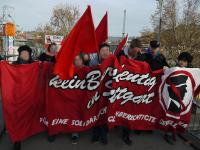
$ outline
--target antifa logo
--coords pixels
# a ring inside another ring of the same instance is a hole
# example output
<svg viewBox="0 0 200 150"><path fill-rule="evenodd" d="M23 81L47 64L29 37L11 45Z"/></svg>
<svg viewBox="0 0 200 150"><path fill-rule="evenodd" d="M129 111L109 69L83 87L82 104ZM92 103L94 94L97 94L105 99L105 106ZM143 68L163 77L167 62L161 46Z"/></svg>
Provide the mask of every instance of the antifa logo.
<svg viewBox="0 0 200 150"><path fill-rule="evenodd" d="M178 75L180 76L175 76L171 77L168 79L174 86L174 88L171 87L173 86L168 86L168 90L170 103L168 109L170 111L176 113L180 113L181 111L181 102L184 98L185 95L187 91L186 86L187 88L186 80L187 82L188 77L184 75ZM179 94L179 95L176 94L180 93Z"/></svg>
<svg viewBox="0 0 200 150"><path fill-rule="evenodd" d="M160 100L159 100L161 105L165 112L168 117L176 118L177 119L181 117L179 116L186 114L190 111L192 103L193 97L193 85L192 81L194 81L190 73L186 71L180 70L182 71L175 71L170 74L165 78L161 79L163 80L160 86L159 94Z"/></svg>

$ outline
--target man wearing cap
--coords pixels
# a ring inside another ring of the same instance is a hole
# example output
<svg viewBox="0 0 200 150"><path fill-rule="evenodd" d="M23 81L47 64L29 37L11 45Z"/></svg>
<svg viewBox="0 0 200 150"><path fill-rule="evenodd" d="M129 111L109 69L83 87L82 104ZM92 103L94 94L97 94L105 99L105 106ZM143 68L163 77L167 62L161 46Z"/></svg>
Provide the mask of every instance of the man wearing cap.
<svg viewBox="0 0 200 150"><path fill-rule="evenodd" d="M143 57L144 61L148 63L149 64L152 71L163 69L166 67L170 67L169 66L164 55L160 53L160 46L159 42L154 40L155 41L150 41L150 46L149 51L145 54L143 54Z"/></svg>

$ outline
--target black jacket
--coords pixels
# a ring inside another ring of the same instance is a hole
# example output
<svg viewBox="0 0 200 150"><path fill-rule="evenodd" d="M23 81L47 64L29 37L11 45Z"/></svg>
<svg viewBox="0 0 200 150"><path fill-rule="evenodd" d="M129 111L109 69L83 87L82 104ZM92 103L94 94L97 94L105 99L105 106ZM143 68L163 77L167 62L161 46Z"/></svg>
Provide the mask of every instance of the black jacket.
<svg viewBox="0 0 200 150"><path fill-rule="evenodd" d="M170 67L169 66L164 55L160 54L154 58L151 54L147 53L141 54L142 53L138 53L138 55L133 59L140 61L142 61L148 63L152 71L163 69L164 66ZM118 57L119 60L120 56L124 56L129 57L127 56L126 56L123 50L122 50L117 57Z"/></svg>
<svg viewBox="0 0 200 150"><path fill-rule="evenodd" d="M55 56L50 56L45 53L43 53L39 56L38 60L43 61L47 61L55 63L56 61Z"/></svg>
<svg viewBox="0 0 200 150"><path fill-rule="evenodd" d="M148 53L144 53L146 54L142 54L143 56L144 61L148 63L149 64L152 71L163 69L164 66L170 67L169 66L164 55L162 54L157 55L159 56L154 57L150 54Z"/></svg>
<svg viewBox="0 0 200 150"><path fill-rule="evenodd" d="M31 59L28 61L23 61L22 59L18 58L16 62L15 60L12 64L29 64L33 62L35 62Z"/></svg>
<svg viewBox="0 0 200 150"><path fill-rule="evenodd" d="M143 54L139 53L138 53L136 57L135 56L134 60L143 61L145 61L145 57L146 58ZM117 56L118 60L121 56L124 56L128 58L128 57L124 52L124 50L121 50L119 54Z"/></svg>

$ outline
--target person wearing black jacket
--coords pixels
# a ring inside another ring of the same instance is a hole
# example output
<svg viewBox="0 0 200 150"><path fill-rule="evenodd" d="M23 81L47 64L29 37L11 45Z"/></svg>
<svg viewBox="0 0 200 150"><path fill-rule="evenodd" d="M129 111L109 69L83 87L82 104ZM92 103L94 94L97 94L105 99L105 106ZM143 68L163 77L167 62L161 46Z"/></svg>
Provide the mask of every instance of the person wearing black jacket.
<svg viewBox="0 0 200 150"><path fill-rule="evenodd" d="M148 52L143 54L142 55L144 61L148 63L152 71L161 70L159 69L164 69L165 67L169 67L169 66L164 55L160 53L160 45L158 41L150 41L150 47Z"/></svg>
<svg viewBox="0 0 200 150"><path fill-rule="evenodd" d="M91 142L94 143L98 141L100 141L103 145L107 145L108 144L107 133L107 124L103 124L105 125L100 125L93 127L92 132L92 137ZM105 60L111 56L110 45L107 43L102 43L99 47L99 51L98 55L91 60L89 66L96 66L100 64Z"/></svg>
<svg viewBox="0 0 200 150"><path fill-rule="evenodd" d="M193 68L192 62L193 60L193 56L188 52L184 52L180 53L180 54L177 58L178 62L177 66L181 67L192 68Z"/></svg>
<svg viewBox="0 0 200 150"><path fill-rule="evenodd" d="M176 66L178 67L185 68L193 68L192 64L193 58L193 56L188 52L182 52L177 58L178 62ZM176 132L174 131L172 132L165 132L164 137L165 141L171 145L174 145L176 141Z"/></svg>
<svg viewBox="0 0 200 150"><path fill-rule="evenodd" d="M56 43L51 43L48 47L46 52L42 53L38 58L39 61L46 61L54 63L56 62L55 54L57 50L57 46ZM50 143L55 141L56 137L56 135L52 135L47 137L49 143L50 141Z"/></svg>
<svg viewBox="0 0 200 150"><path fill-rule="evenodd" d="M6 131L6 128L3 122L3 128L0 132L0 138L3 136ZM2 51L0 51L0 61L4 60L5 59L2 54ZM1 104L1 99L0 102Z"/></svg>
<svg viewBox="0 0 200 150"><path fill-rule="evenodd" d="M38 58L39 61L49 61L55 63L56 62L55 55L57 51L57 47L56 43L51 43L48 47L46 52L42 53Z"/></svg>
<svg viewBox="0 0 200 150"><path fill-rule="evenodd" d="M129 47L124 49L125 50L120 51L119 55L118 56L117 55L118 59L122 56L124 56L130 59L132 59L140 61L145 61L146 56L141 53L142 51L142 44L140 40L138 39L132 39L132 40ZM132 140L130 138L130 132L131 132L128 128L124 127L122 127L122 140L123 140L125 144L130 145L132 145ZM141 132L137 130L135 132L138 134Z"/></svg>
<svg viewBox="0 0 200 150"><path fill-rule="evenodd" d="M140 40L138 39L133 39L131 42L129 47L128 47L123 50L121 50L117 57L118 57L118 59L122 56L126 56L127 58L136 60L140 61L144 61L144 57L145 58L143 54L141 53L142 51L142 44Z"/></svg>
<svg viewBox="0 0 200 150"><path fill-rule="evenodd" d="M25 64L29 64L34 62L31 55L32 55L32 50L29 46L25 45L21 46L18 48L18 54L19 52L18 56L17 61L16 61L12 63L16 65ZM14 150L20 150L21 148L21 141L18 141L14 143Z"/></svg>

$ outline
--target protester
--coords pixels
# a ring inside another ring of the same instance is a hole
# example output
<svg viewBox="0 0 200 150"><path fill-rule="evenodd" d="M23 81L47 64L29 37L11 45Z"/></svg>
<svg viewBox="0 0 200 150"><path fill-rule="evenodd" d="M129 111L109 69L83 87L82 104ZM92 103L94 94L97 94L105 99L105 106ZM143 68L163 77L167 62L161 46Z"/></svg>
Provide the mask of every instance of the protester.
<svg viewBox="0 0 200 150"><path fill-rule="evenodd" d="M20 46L18 49L18 54L19 52L18 56L17 61L16 61L12 63L16 65L25 64L29 64L34 62L32 58L32 50L29 46L25 45L24 46ZM21 148L21 141L18 141L14 143L14 150L20 150Z"/></svg>
<svg viewBox="0 0 200 150"><path fill-rule="evenodd" d="M146 60L143 58L145 58L143 54L142 53L142 44L140 40L138 39L132 39L132 40L129 47L127 48L123 51L121 51L117 57L120 58L120 56L125 56L130 59L139 60L137 61L142 61ZM132 140L130 138L130 132L131 132L128 128L124 127L122 127L122 140L123 140L125 144L130 145L128 146L132 145ZM140 131L138 130L134 131L138 134L140 134Z"/></svg>
<svg viewBox="0 0 200 150"><path fill-rule="evenodd" d="M184 52L180 53L180 54L177 58L178 62L177 66L181 67L192 68L193 67L192 64L193 56L190 56L192 55L188 52Z"/></svg>
<svg viewBox="0 0 200 150"><path fill-rule="evenodd" d="M48 47L46 52L42 53L38 58L38 60L43 61L47 61L54 62L55 64L55 59L56 61L55 56L57 51L57 47L56 43L51 43Z"/></svg>
<svg viewBox="0 0 200 150"><path fill-rule="evenodd" d="M178 62L177 65L178 67L187 68L192 68L192 64L193 56L190 56L192 55L188 52L182 52L177 58ZM165 141L170 144L173 145L175 144L176 140L176 133L175 131L173 132L165 132L164 137Z"/></svg>
<svg viewBox="0 0 200 150"><path fill-rule="evenodd" d="M150 41L150 47L148 52L142 55L144 61L148 63L149 64L152 71L160 70L161 69L165 69L165 68L170 66L168 64L166 60L166 59L163 54L160 53L160 45L158 41Z"/></svg>
<svg viewBox="0 0 200 150"><path fill-rule="evenodd" d="M5 124L3 120L1 121L3 122L0 122L1 123L0 126L1 127L0 130L1 128L0 134L0 138L5 134L6 130ZM0 107L2 107L2 98L0 98ZM1 111L0 113L2 113ZM1 96L1 95L0 94L0 96ZM2 118L3 118L3 117L2 116Z"/></svg>
<svg viewBox="0 0 200 150"><path fill-rule="evenodd" d="M138 39L133 39L131 42L129 47L127 48L125 48L125 50L120 51L119 55L117 57L119 58L121 56L126 56L128 58L137 60L141 61L145 61L143 59L142 53L141 55L142 49L142 44L140 40Z"/></svg>
<svg viewBox="0 0 200 150"><path fill-rule="evenodd" d="M102 63L104 59L106 59L112 54L110 50L110 45L106 43L102 43L99 48L99 54L95 56L92 60L90 60L89 66L95 66Z"/></svg>
<svg viewBox="0 0 200 150"><path fill-rule="evenodd" d="M80 68L84 67L84 55L82 54L80 54L76 56L74 62L75 67ZM72 133L71 140L72 138L72 144L77 144L79 139L79 134L77 132L73 132L75 133Z"/></svg>
<svg viewBox="0 0 200 150"><path fill-rule="evenodd" d="M84 64L85 66L89 66L90 62L90 55L88 54L83 54L83 58Z"/></svg>
<svg viewBox="0 0 200 150"><path fill-rule="evenodd" d="M52 43L48 45L47 51L41 54L38 58L39 61L48 61L54 63L56 62L55 56L57 51L57 47L56 43ZM52 136L48 136L48 141L50 142L54 142L56 138L56 135L50 135Z"/></svg>
<svg viewBox="0 0 200 150"><path fill-rule="evenodd" d="M90 61L90 66L95 66L99 64L100 64L111 55L110 46L110 45L106 43L102 43L99 47L99 54ZM102 143L102 144L106 145L108 144L107 135L107 126L105 125L100 125L102 126L97 126L93 128L92 133L92 143L96 142L100 140Z"/></svg>
<svg viewBox="0 0 200 150"><path fill-rule="evenodd" d="M3 136L6 131L6 128L3 122L3 127L1 131L0 132L0 138ZM1 54L3 54L3 50L0 50L0 61L4 60L5 59L3 55ZM1 98L0 101L1 103Z"/></svg>
<svg viewBox="0 0 200 150"><path fill-rule="evenodd" d="M18 61L14 61L13 64L29 64L33 62L34 62L32 58L32 50L29 46L25 45L24 46L20 46L18 49L18 53L19 53L17 60Z"/></svg>

